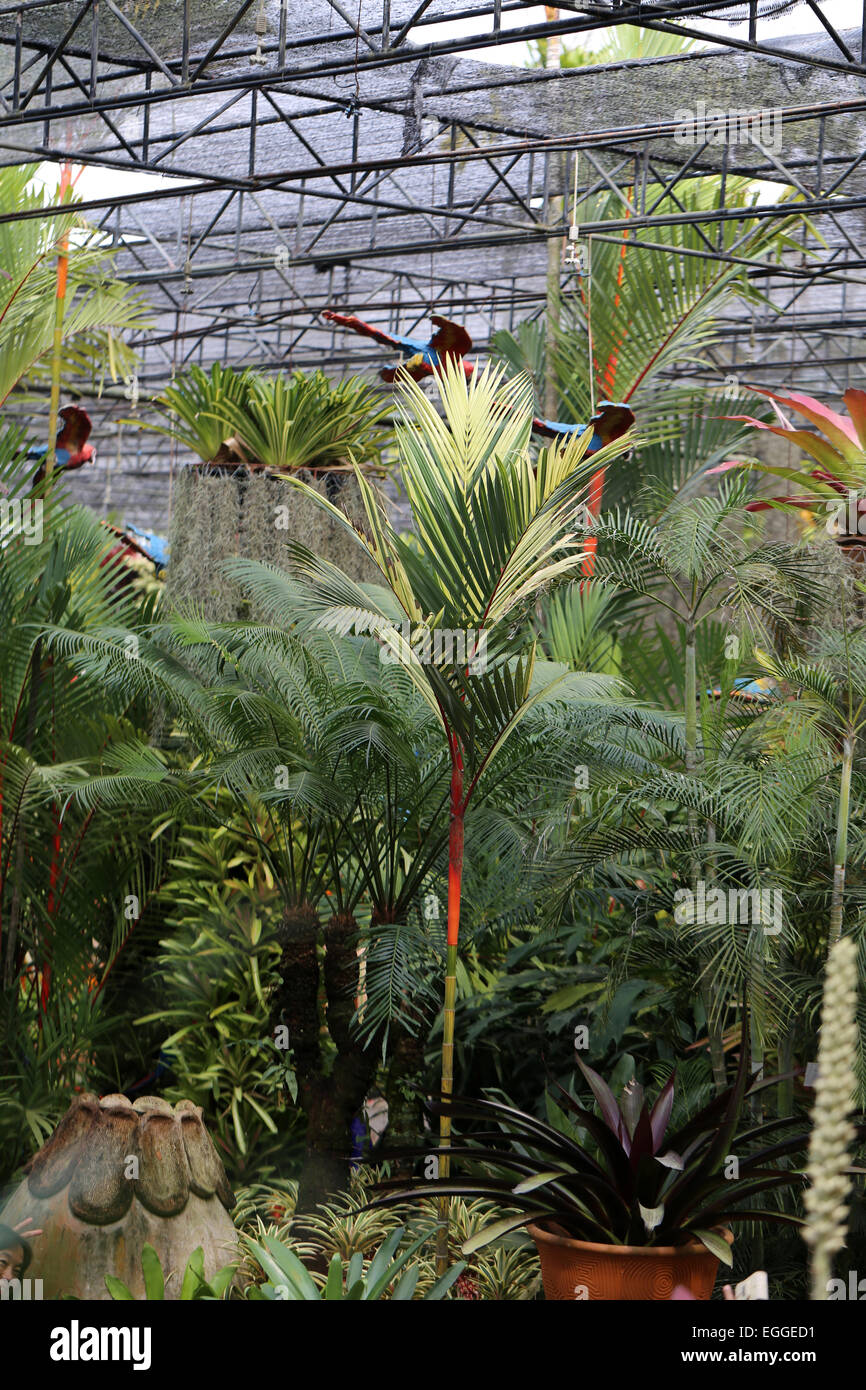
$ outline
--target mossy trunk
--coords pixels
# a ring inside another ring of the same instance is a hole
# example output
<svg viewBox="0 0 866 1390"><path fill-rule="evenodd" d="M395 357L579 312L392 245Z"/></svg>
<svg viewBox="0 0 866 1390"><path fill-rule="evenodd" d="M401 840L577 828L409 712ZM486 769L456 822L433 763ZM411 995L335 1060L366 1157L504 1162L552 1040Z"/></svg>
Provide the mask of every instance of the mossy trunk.
<svg viewBox="0 0 866 1390"><path fill-rule="evenodd" d="M274 999L275 1021L287 1024L298 1081L299 1100L307 1118L307 1135L296 1209L298 1217L313 1212L332 1196L345 1190L349 1180L353 1121L363 1105L376 1070L376 1052L362 1047L351 1026L358 986L357 923L352 915L333 916L323 929L324 953L320 952L318 915L308 903L285 911L280 931L283 948L280 969L282 982ZM337 1052L329 1069L322 1048L322 1037L326 1026Z"/></svg>
<svg viewBox="0 0 866 1390"><path fill-rule="evenodd" d="M425 1057L425 1041L423 1035L415 1036L398 1025L392 1027L390 1053L385 1084L385 1095L388 1107L388 1123L382 1147L382 1156L391 1162L396 1175L409 1177L412 1171L412 1162L404 1156L400 1157L398 1151L417 1146L423 1129L421 1099Z"/></svg>

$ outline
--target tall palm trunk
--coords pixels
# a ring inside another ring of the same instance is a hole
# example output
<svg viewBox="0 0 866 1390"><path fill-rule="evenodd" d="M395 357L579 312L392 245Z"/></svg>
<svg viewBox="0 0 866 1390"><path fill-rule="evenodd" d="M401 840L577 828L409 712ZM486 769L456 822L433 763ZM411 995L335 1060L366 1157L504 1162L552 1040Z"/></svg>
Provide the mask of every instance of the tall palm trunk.
<svg viewBox="0 0 866 1390"><path fill-rule="evenodd" d="M463 765L456 739L452 735L452 775L451 779L446 970L443 1017L443 1032L441 1066L441 1097L446 1100L453 1092L453 1062L455 1022L457 953L460 915L464 841ZM448 1262L448 1238L449 1198L444 1196L440 1198L436 1249L437 1269L440 1275L446 1273ZM444 1150L450 1146L451 1117L443 1112L440 1116L439 1145ZM450 1174L450 1156L444 1152L440 1158L439 1175L444 1178Z"/></svg>
<svg viewBox="0 0 866 1390"><path fill-rule="evenodd" d="M691 623L686 630L684 683L685 687L685 767L688 775L694 775L697 764L697 685L696 636L694 627ZM712 1069L715 1087L720 1094L727 1083L722 1031L718 1019L714 1014L706 954L701 950L701 967L699 988L706 1019ZM697 862L693 859L690 873L692 892L696 892L698 872ZM697 829L695 812L689 811L689 828L694 839Z"/></svg>
<svg viewBox="0 0 866 1390"><path fill-rule="evenodd" d="M61 383L63 331L66 303L68 272L68 236L64 235L60 240L56 279L55 308L50 380L48 435L48 448L44 464L46 477L50 477L56 461L56 437L58 425ZM71 165L65 162L61 168L59 198L62 203L71 185Z"/></svg>
<svg viewBox="0 0 866 1390"><path fill-rule="evenodd" d="M836 837L828 946L828 953L841 936L847 861L848 828L850 809L850 791L855 749L855 738L850 726L846 731L842 747L842 768L837 813Z"/></svg>

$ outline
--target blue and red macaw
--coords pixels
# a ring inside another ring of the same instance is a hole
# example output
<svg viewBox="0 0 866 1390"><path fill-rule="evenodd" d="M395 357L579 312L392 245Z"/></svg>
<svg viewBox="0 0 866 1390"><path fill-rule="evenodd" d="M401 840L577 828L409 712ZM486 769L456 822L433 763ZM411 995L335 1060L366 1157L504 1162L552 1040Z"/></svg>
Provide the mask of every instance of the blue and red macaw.
<svg viewBox="0 0 866 1390"><path fill-rule="evenodd" d="M473 375L476 366L464 359L472 347L472 340L465 327L434 314L431 320L437 331L425 342L376 329L356 317L327 310L322 315L326 320L400 352L402 360L397 366L380 370L381 379L390 384L394 382L398 371L403 370L416 381L432 376L442 363L450 358L459 360L468 379ZM571 424L534 417L532 423L533 432L549 438L566 438L573 435L579 437L592 425L593 433L587 454L591 454L624 435L634 422L634 414L626 404L602 401L588 424Z"/></svg>
<svg viewBox="0 0 866 1390"><path fill-rule="evenodd" d="M87 442L92 428L90 417L82 407L70 404L60 410L58 431L56 435L54 472L72 471L95 459L95 449ZM48 448L37 445L26 450L26 457L33 462L46 459ZM34 483L41 482L45 475L44 461L34 477Z"/></svg>
<svg viewBox="0 0 866 1390"><path fill-rule="evenodd" d="M729 693L730 697L751 702L764 703L772 699L775 692L775 683L771 677L739 677L734 680L733 687ZM710 696L717 699L722 697L721 685L717 684L705 692Z"/></svg>

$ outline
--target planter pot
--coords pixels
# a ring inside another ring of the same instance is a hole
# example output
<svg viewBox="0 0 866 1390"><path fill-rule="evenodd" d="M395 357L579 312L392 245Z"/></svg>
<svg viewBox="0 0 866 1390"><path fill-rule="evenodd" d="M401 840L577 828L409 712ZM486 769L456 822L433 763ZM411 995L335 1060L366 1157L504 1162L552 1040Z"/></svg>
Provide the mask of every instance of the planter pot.
<svg viewBox="0 0 866 1390"><path fill-rule="evenodd" d="M595 1244L557 1235L531 1224L527 1228L539 1252L545 1297L549 1301L585 1299L596 1301L667 1301L677 1285L683 1285L698 1300L710 1300L719 1260L698 1242L677 1246L638 1247ZM721 1235L730 1245L733 1239L731 1232L722 1230Z"/></svg>

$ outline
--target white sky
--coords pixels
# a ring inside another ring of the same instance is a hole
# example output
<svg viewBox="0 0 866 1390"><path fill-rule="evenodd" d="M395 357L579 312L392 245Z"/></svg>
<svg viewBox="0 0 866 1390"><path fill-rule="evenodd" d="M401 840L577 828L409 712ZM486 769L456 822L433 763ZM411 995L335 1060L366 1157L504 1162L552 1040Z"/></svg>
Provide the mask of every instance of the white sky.
<svg viewBox="0 0 866 1390"><path fill-rule="evenodd" d="M165 176L104 169L88 165L76 172L75 190L82 198L96 198L144 191L162 186L169 181ZM825 33L818 19L804 2L795 10L759 25L759 37L765 41L814 32ZM830 23L840 30L861 28L864 0L825 0L822 9ZM469 56L477 61L518 66L525 63L530 48L525 43L500 43L487 48L474 50ZM425 41L433 42L443 39L482 32L483 17L426 26L423 31ZM514 28L545 21L545 8L540 5L502 14L502 28ZM700 18L695 19L696 28L746 38L748 24L733 26ZM37 179L53 189L59 180L59 166L44 162L39 169ZM602 45L608 31L598 30L584 34L579 41L591 50ZM577 46L578 39L565 37L566 46ZM492 29L492 15L488 22Z"/></svg>

